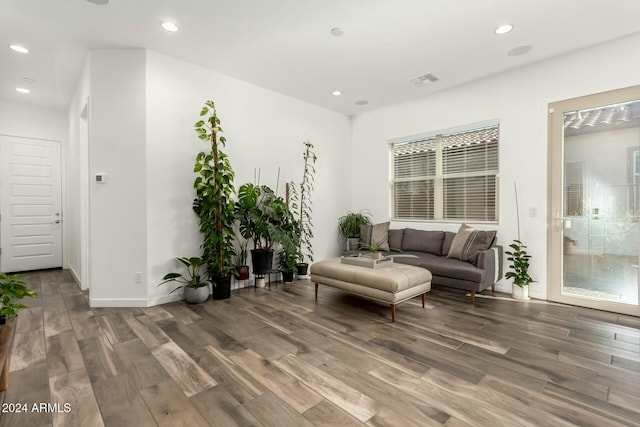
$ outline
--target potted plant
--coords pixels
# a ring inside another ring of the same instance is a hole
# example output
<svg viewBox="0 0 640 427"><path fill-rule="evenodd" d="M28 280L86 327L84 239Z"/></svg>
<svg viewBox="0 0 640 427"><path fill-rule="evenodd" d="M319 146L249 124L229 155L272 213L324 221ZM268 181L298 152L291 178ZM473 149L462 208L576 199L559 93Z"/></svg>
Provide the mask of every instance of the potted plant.
<svg viewBox="0 0 640 427"><path fill-rule="evenodd" d="M519 211L517 187L514 181L515 202L516 206L517 228L517 239L508 246L513 250L504 252L508 255L507 260L511 262L509 266L510 271L505 274L505 278L509 279L513 279L512 290L512 296L517 299L525 300L529 300L529 285L535 282L528 273L531 257L526 251L526 247L522 242L520 238Z"/></svg>
<svg viewBox="0 0 640 427"><path fill-rule="evenodd" d="M505 278L509 279L513 279L512 292L513 297L517 299L529 300L529 285L535 281L531 277L528 272L529 266L529 261L531 256L527 254L525 245L518 239L508 246L513 249L510 251L504 251L508 256L507 260L512 263L508 267L512 270L505 274Z"/></svg>
<svg viewBox="0 0 640 427"><path fill-rule="evenodd" d="M313 150L313 145L308 141L304 142L305 148L303 153L304 165L303 178L299 187L299 206L296 206L298 217L298 223L300 227L300 237L298 247L298 251L297 276L307 276L308 265L305 261L305 255L313 263L313 249L311 243L313 236L312 211L311 194L314 189L314 184L315 164L317 160L317 156Z"/></svg>
<svg viewBox="0 0 640 427"><path fill-rule="evenodd" d="M278 267L282 274L284 283L292 283L294 276L298 270L297 262L299 258L298 249L299 232L297 230L297 224L292 224L289 230L284 230L280 233L285 234L279 237L282 247L281 251L278 254Z"/></svg>
<svg viewBox="0 0 640 427"><path fill-rule="evenodd" d="M381 240L377 242L372 242L369 244L361 244L359 248L369 251L371 254L371 258L377 260L381 259L383 254L380 251L382 250L382 246L387 242L388 238L386 237Z"/></svg>
<svg viewBox="0 0 640 427"><path fill-rule="evenodd" d="M215 106L212 101L206 101L199 115L204 118L195 124L195 129L200 139L208 144L208 152L202 151L197 155L194 170L197 175L194 185L197 194L192 207L200 219L200 231L203 236L203 259L208 268L209 276L214 286L213 299L225 299L230 297L231 275L233 268L232 258L234 254L234 236L233 225L235 221L233 195L235 191L233 184L234 173L226 154L221 151L226 142L225 137L221 136L222 130Z"/></svg>
<svg viewBox="0 0 640 427"><path fill-rule="evenodd" d="M234 269L235 267L235 278L238 280L247 280L249 277L249 266L247 265L248 247L248 241L244 239L239 243L239 247L236 251L235 256Z"/></svg>
<svg viewBox="0 0 640 427"><path fill-rule="evenodd" d="M357 251L359 247L360 230L360 226L371 224L371 214L365 210L361 210L358 212L349 212L338 219L339 235L346 240L347 244L346 251Z"/></svg>
<svg viewBox="0 0 640 427"><path fill-rule="evenodd" d="M17 316L17 310L29 308L21 303L22 299L26 297L34 298L37 297L37 292L28 289L24 281L20 280L27 276L24 274L17 274L9 275L4 273L0 273L0 324L4 324L9 319Z"/></svg>
<svg viewBox="0 0 640 427"><path fill-rule="evenodd" d="M177 260L185 266L187 271L186 275L174 272L168 273L162 278L162 282L157 285L160 286L169 282L177 282L180 284L169 293L170 294L184 287L184 295L185 301L192 304L201 303L207 300L209 296L209 286L208 273L206 270L204 260L200 257L180 257L175 260Z"/></svg>

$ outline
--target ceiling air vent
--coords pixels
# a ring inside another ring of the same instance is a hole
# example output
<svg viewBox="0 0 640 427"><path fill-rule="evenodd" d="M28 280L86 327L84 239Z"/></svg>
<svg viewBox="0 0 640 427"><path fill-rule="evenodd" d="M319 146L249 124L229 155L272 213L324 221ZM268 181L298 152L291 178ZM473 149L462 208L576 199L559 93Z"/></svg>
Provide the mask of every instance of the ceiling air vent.
<svg viewBox="0 0 640 427"><path fill-rule="evenodd" d="M439 80L435 75L431 73L429 73L410 79L410 82L417 86L425 86L431 83L435 82Z"/></svg>

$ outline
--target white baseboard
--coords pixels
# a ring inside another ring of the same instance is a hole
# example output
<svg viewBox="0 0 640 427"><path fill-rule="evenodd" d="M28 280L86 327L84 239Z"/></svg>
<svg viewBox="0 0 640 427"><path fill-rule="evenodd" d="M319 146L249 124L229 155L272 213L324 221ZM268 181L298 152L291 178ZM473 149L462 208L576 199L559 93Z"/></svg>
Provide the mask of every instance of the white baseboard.
<svg viewBox="0 0 640 427"><path fill-rule="evenodd" d="M72 266L68 265L67 267L72 276L81 289L83 289L81 280L79 276Z"/></svg>

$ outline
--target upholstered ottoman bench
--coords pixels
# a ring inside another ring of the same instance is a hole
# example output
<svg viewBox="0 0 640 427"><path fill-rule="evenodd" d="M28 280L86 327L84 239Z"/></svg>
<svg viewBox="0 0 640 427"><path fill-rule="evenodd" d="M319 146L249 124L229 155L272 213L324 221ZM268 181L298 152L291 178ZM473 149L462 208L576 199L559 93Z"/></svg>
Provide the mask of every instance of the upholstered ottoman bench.
<svg viewBox="0 0 640 427"><path fill-rule="evenodd" d="M371 268L341 263L340 257L314 263L310 268L311 280L315 285L315 298L317 299L319 284L334 287L355 295L381 302L390 304L392 321L395 322L395 309L396 305L419 295L422 295L422 307L425 307L425 295L431 288L431 282L432 276L430 271L420 267L390 262L376 268Z"/></svg>

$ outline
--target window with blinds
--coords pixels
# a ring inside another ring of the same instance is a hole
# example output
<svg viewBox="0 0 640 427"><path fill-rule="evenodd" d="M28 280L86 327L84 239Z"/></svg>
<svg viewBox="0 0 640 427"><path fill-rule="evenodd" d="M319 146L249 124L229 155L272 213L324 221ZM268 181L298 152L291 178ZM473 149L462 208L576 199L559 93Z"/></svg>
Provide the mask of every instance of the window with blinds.
<svg viewBox="0 0 640 427"><path fill-rule="evenodd" d="M392 218L399 220L420 220L494 222L498 220L497 203L499 148L499 129L497 125L453 133L445 133L418 140L393 143L391 147L391 166Z"/></svg>

